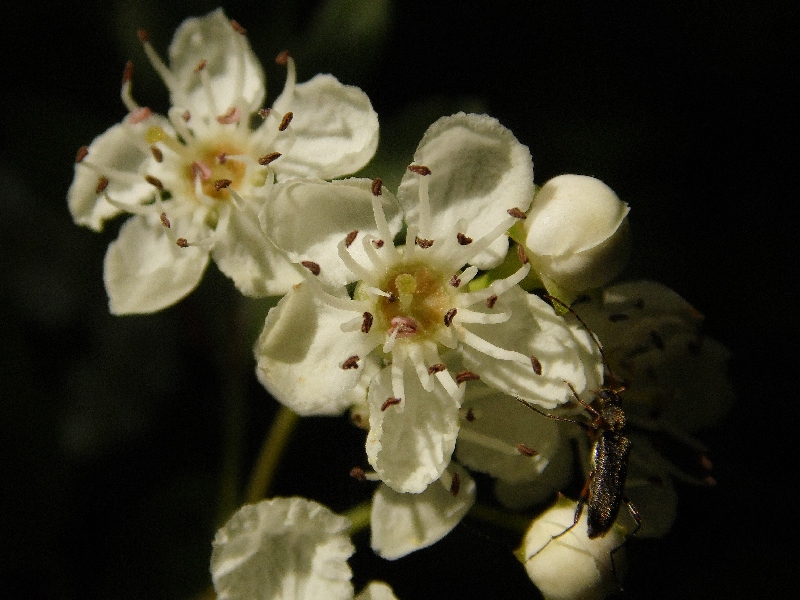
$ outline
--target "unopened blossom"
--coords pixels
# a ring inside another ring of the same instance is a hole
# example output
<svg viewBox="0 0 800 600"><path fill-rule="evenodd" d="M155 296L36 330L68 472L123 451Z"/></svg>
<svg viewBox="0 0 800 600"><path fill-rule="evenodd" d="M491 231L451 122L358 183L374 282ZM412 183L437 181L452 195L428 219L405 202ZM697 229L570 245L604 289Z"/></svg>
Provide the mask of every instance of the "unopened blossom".
<svg viewBox="0 0 800 600"><path fill-rule="evenodd" d="M602 286L611 281L624 268L629 252L629 226L627 218L629 207L606 185L593 177L569 174L555 177L547 182L537 191L525 222L523 245L535 271L550 292L561 297Z"/></svg>
<svg viewBox="0 0 800 600"><path fill-rule="evenodd" d="M568 328L550 305L516 285L529 273L528 265L480 290L469 285L478 272L477 261L488 267L498 263L508 246L506 231L523 216L532 192L532 165L529 151L495 120L487 116L460 114L438 120L427 132L398 191L407 227L404 241L394 244L399 225L397 202L379 181L354 180L332 183L298 180L277 186L275 197L264 209L264 229L275 244L308 271L305 282L293 288L269 314L255 349L259 379L275 397L300 414L338 414L355 402L351 390L368 389L369 416L368 459L382 480L398 492L420 492L441 475L449 463L458 432L459 410L465 384L475 380L548 409L571 400L568 382L579 392L598 387L601 367L596 349L587 333ZM351 298L346 285L356 284Z"/></svg>
<svg viewBox="0 0 800 600"><path fill-rule="evenodd" d="M525 536L518 554L529 576L546 600L599 600L619 590L625 570L625 553L624 544L627 532L624 526L616 524L603 536L590 539L587 532L587 512L584 507L580 520L573 526L576 508L576 503L561 497L557 502L534 520Z"/></svg>
<svg viewBox="0 0 800 600"><path fill-rule="evenodd" d="M353 600L355 591L350 581L352 573L347 561L355 550L348 533L351 523L347 518L337 515L321 504L299 497L276 498L242 506L215 535L211 560L211 572L215 590L220 600L315 600L321 598L332 600ZM396 598L389 587L381 582L371 582L355 599L360 600L391 600Z"/></svg>
<svg viewBox="0 0 800 600"><path fill-rule="evenodd" d="M252 51L242 27L219 9L203 17L186 19L178 29L168 50L169 64L165 63L151 45L146 31L138 32L148 59L170 92L171 107L164 117L137 103L132 96L132 63L124 71L121 94L129 114L77 154L74 180L68 192L68 205L76 223L100 231L107 220L123 212L132 215L108 250L104 264L104 279L113 314L154 312L177 302L196 287L211 257L242 293L252 296L280 295L300 279L286 259L264 237L257 216L275 181L298 176L336 177L357 171L372 157L377 145L378 121L367 96L357 88L343 85L330 75L321 75L297 85L294 62L285 52L276 59L287 67L287 83L271 109L264 108L265 80L262 68Z"/></svg>

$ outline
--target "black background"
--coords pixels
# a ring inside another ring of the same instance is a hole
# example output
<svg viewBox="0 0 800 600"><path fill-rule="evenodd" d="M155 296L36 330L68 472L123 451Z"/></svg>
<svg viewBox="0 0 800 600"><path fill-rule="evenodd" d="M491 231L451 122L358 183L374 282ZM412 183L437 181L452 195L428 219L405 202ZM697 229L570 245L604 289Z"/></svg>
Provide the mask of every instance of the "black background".
<svg viewBox="0 0 800 600"><path fill-rule="evenodd" d="M732 349L731 375L737 388L738 404L717 430L707 432L719 484L713 491L680 486L677 524L664 539L630 541L631 568L626 595L632 598L789 597L798 561L787 545L796 543L797 335L795 234L795 113L790 96L797 82L796 7L790 2L721 1L664 3L538 2L394 2L387 26L366 25L372 46L349 43L314 28L318 2L227 2L226 13L243 24L270 77L270 99L279 93L284 74L268 59L289 47L298 61L301 81L321 70L366 90L382 122L381 159L364 172L395 182L401 175L382 171L392 158L407 162L428 123L457 109L477 109L495 116L531 149L538 184L566 171L597 176L630 204L636 253L624 278L651 278L672 287L707 316L707 333ZM102 281L102 258L119 225L97 235L72 225L65 201L75 150L124 116L118 82L126 59L136 61L135 96L162 111L167 98L137 45L136 27L146 26L162 54L181 19L210 11L216 4L197 1L157 8L156 2L89 2L33 3L7 13L2 37L2 162L0 166L0 347L0 486L0 582L13 598L187 598L205 588L224 460L224 431L234 405L246 432L236 464L245 476L276 406L254 379L249 349L254 332L231 316L237 297L232 285L212 267L198 291L183 303L151 317L108 316ZM437 546L391 564L373 557L363 534L352 563L358 587L369 578L385 578L400 598L538 597L510 552L515 538L468 520ZM308 419L302 424L272 494L310 496L342 512L370 492L346 475L351 465L364 464L362 440L344 420ZM245 403L227 404L232 388Z"/></svg>

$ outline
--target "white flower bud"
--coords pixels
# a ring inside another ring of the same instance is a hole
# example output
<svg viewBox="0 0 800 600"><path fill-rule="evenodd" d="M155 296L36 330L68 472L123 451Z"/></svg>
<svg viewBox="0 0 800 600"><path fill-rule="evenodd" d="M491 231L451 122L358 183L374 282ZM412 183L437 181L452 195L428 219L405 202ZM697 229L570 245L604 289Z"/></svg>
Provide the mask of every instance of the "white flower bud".
<svg viewBox="0 0 800 600"><path fill-rule="evenodd" d="M609 187L597 179L587 176L568 174L550 179L536 194L524 225L526 235L525 244L529 259L547 287L580 292L601 286L612 280L625 265L629 252L629 227L626 217L630 209Z"/></svg>
<svg viewBox="0 0 800 600"><path fill-rule="evenodd" d="M559 535L573 524L576 507L576 502L561 498L551 507L534 520L525 537L519 553L530 578L547 600L586 600L601 599L618 590L625 566L624 547L613 553L613 564L611 552L625 541L625 528L616 525L604 535L593 539L588 539L587 526L587 511L585 507L578 523L563 535Z"/></svg>

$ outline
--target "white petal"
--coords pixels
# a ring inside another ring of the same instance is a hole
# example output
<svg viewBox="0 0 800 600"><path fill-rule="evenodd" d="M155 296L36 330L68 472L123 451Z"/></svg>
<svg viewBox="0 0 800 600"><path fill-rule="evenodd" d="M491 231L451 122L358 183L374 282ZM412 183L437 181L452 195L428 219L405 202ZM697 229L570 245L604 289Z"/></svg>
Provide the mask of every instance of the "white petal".
<svg viewBox="0 0 800 600"><path fill-rule="evenodd" d="M451 463L448 473L457 475L459 483L456 496L452 493L449 487L436 482L429 486L420 494L399 493L384 485L378 487L373 498L371 522L371 548L383 558L391 560L397 559L417 550L430 546L444 537L457 525L475 502L476 486L474 481L467 471L455 463Z"/></svg>
<svg viewBox="0 0 800 600"><path fill-rule="evenodd" d="M286 175L297 176L313 176L325 179L330 179L354 173L367 164L374 154L378 143L378 118L366 94L359 88L342 84L332 75L318 75L307 82L297 85L291 98L282 94L275 102L274 108L280 115L292 111L293 115L290 127L296 137L291 148L275 165L279 178ZM276 150L283 151L281 142L284 138L279 136Z"/></svg>
<svg viewBox="0 0 800 600"><path fill-rule="evenodd" d="M514 399L476 381L467 386L462 410L470 411L472 418L461 424L456 454L460 462L473 469L510 482L531 481L537 479L555 457L565 452L566 440L562 437L557 422L537 414ZM517 449L519 443L536 452L534 456L523 455Z"/></svg>
<svg viewBox="0 0 800 600"><path fill-rule="evenodd" d="M365 589L356 596L355 600L397 600L390 586L382 582L374 581L369 583Z"/></svg>
<svg viewBox="0 0 800 600"><path fill-rule="evenodd" d="M556 177L548 181L537 192L524 226L527 232L526 247L536 254L546 256L558 256L582 252L603 242L614 234L629 212L629 208L607 185L592 177L568 174Z"/></svg>
<svg viewBox="0 0 800 600"><path fill-rule="evenodd" d="M263 330L255 346L257 364L256 373L260 381L274 397L301 415L341 414L350 403L349 391L357 385L362 375L362 368L342 369L343 363L353 355L363 360L380 341L374 333L365 334L360 331L342 332L340 325L362 314L334 308L320 299L309 282L296 285L268 314Z"/></svg>
<svg viewBox="0 0 800 600"><path fill-rule="evenodd" d="M515 287L502 294L494 306L494 312L511 312L511 319L504 323L487 325L471 324L462 326L497 347L518 352L524 356L535 357L541 365L541 375L537 375L531 365L493 358L465 344L462 353L466 367L480 376L482 381L490 386L546 408L553 408L574 399L567 383L571 383L579 395L588 390L595 391L600 388L602 379L602 365L597 348L584 330L569 327L565 320L555 314L551 306L536 296ZM480 309L477 304L472 310Z"/></svg>
<svg viewBox="0 0 800 600"><path fill-rule="evenodd" d="M207 61L204 68L209 75L217 112L223 113L235 105L248 114L256 110L262 105L265 94L265 82L262 67L254 54L246 37L235 31L222 9L217 9L203 17L186 19L177 29L169 49L170 67L180 88L177 98L173 93L173 105L186 107L196 113L195 117L217 117L209 104L200 76L196 69L202 60Z"/></svg>
<svg viewBox="0 0 800 600"><path fill-rule="evenodd" d="M297 263L308 260L320 265L320 280L330 285L339 286L355 281L355 277L339 257L337 247L351 231L358 231L358 235L348 250L355 260L365 266L370 264L362 244L363 236L368 235L379 237L372 206L373 195L371 191L372 181L368 179L350 179L332 182L298 179L279 184L275 188L272 199L266 204L261 214L262 223L268 235L278 247L287 253L291 261ZM401 217L398 202L385 188L380 197L383 208L393 232L399 230Z"/></svg>
<svg viewBox="0 0 800 600"><path fill-rule="evenodd" d="M351 573L347 560L355 550L347 534L350 522L321 505L305 499L296 497L267 500L240 508L216 534L211 560L211 573L219 600L309 600L320 598L335 600L350 600L353 596Z"/></svg>
<svg viewBox="0 0 800 600"><path fill-rule="evenodd" d="M142 150L142 145L136 143L136 136L144 137L146 127L153 126L169 127L163 118L154 115L138 125L117 124L93 140L83 161L75 165L75 176L68 192L68 206L75 222L98 231L102 229L105 221L121 212L105 200L103 194L97 194L98 184L101 177L108 179L108 184L103 191L117 202L138 205L155 198L156 188L145 180L149 165L156 164L151 154Z"/></svg>
<svg viewBox="0 0 800 600"><path fill-rule="evenodd" d="M220 270L233 280L239 290L245 295L259 297L285 294L293 285L302 281L302 277L282 252L273 245L261 229L256 210L249 205L241 209L232 209L226 232L215 245L212 255Z"/></svg>
<svg viewBox="0 0 800 600"><path fill-rule="evenodd" d="M599 600L618 590L619 584L612 568L611 551L624 542L624 529L615 527L605 535L592 540L587 537L586 509L576 526L556 539L550 540L554 536L559 535L574 522L575 502L561 500L537 518L525 536L521 550L528 575L547 600ZM614 568L619 578L624 574L624 548L614 553Z"/></svg>
<svg viewBox="0 0 800 600"><path fill-rule="evenodd" d="M404 375L405 397L397 404L382 409L387 398L394 397L390 367L385 368L372 381L369 391L370 417L370 431L367 439L366 448L370 463L384 482L398 492L420 493L430 484L439 478L450 462L458 431L458 402L446 393L441 385L435 385L432 392L425 392L413 367L406 360Z"/></svg>
<svg viewBox="0 0 800 600"><path fill-rule="evenodd" d="M414 155L414 163L429 167L432 174L428 174L432 229L431 233L422 232L431 239L450 234L454 223L463 218L469 223L468 235L476 240L509 216L507 210L516 207L524 211L528 209L534 192L532 159L529 150L495 119L484 115L458 113L438 120L427 130ZM407 171L398 190L398 198L405 211L409 223L416 223L419 217L419 176ZM493 268L504 258L507 250L507 237L502 235L489 249L474 259L472 263L482 268Z"/></svg>
<svg viewBox="0 0 800 600"><path fill-rule="evenodd" d="M110 244L104 260L104 281L109 297L110 313L121 314L152 313L172 305L187 295L198 285L209 259L208 252L197 247L179 248L166 232L156 215L131 217L121 228L117 239ZM178 230L178 235L191 239L197 239L196 230Z"/></svg>

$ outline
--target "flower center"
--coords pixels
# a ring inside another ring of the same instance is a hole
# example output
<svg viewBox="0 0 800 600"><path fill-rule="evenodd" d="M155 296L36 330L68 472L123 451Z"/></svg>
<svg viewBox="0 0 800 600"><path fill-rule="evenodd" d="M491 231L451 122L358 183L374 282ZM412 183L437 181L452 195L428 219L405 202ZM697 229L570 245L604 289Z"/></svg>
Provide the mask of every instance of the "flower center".
<svg viewBox="0 0 800 600"><path fill-rule="evenodd" d="M378 312L390 336L395 332L398 339L415 336L432 337L439 327L444 326L444 317L454 304L452 287L447 284L447 278L425 265L400 265L388 275L385 285L381 286L392 297L380 297L377 302Z"/></svg>

